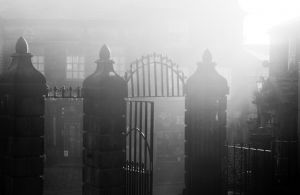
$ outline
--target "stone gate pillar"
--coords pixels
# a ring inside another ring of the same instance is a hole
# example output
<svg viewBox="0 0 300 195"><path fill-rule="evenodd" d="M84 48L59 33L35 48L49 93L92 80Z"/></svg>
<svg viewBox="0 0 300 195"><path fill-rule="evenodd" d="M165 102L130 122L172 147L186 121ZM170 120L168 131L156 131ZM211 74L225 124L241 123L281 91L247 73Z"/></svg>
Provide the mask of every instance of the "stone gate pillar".
<svg viewBox="0 0 300 195"><path fill-rule="evenodd" d="M26 194L35 195L41 195L43 192L43 181L41 177L43 173L44 136L44 96L46 93L46 81L43 75L32 66L31 59L32 56L29 52L27 43L23 37L18 39L16 46L16 53L12 55L12 61L7 71L0 76L0 165L0 194L9 195L22 195Z"/></svg>
<svg viewBox="0 0 300 195"><path fill-rule="evenodd" d="M186 108L185 119L186 126L185 131L185 181L186 187L184 191L184 195L197 195L201 194L210 195L218 195L222 194L222 165L223 151L226 134L226 96L229 90L227 85L227 81L220 75L216 72L210 51L206 50L203 55L203 61L199 63L196 71L187 81L185 88L186 92L185 107Z"/></svg>
<svg viewBox="0 0 300 195"><path fill-rule="evenodd" d="M83 107L84 112L83 153L83 194L86 195L102 195L100 194L121 195L125 193L125 176L123 170L123 166L126 159L125 153L126 141L125 136L121 133L125 131L126 125L125 115L126 110L125 97L127 97L127 83L119 76L114 71L113 66L113 62L110 57L110 52L107 46L105 44L100 51L100 59L96 61L97 65L97 69L93 74L86 78L83 84L83 96L84 100Z"/></svg>

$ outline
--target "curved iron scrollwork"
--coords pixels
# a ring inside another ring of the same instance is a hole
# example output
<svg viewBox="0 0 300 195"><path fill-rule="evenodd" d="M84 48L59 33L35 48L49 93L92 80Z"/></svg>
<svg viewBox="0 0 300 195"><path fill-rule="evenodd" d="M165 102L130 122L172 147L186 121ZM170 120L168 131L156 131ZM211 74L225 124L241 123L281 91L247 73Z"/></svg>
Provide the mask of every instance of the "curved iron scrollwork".
<svg viewBox="0 0 300 195"><path fill-rule="evenodd" d="M128 157L126 161L124 166L126 181L126 195L152 195L153 166L153 149L152 145L148 141L147 135L139 128L129 128L122 134L128 137L129 135L131 140L133 135L133 140L134 144L127 144L126 156ZM134 149L133 158L131 158L132 149ZM138 143L139 147L136 147L138 138ZM143 141L144 148L141 147ZM134 145L134 148L130 147ZM147 157L149 154L149 160Z"/></svg>
<svg viewBox="0 0 300 195"><path fill-rule="evenodd" d="M152 149L152 148L147 140L147 138L145 134L146 133L143 133L141 129L137 128L128 129L128 127L125 133L122 134L126 136L132 135L130 134L135 131L141 135L144 141L149 153L151 153ZM151 159L151 156L150 157Z"/></svg>

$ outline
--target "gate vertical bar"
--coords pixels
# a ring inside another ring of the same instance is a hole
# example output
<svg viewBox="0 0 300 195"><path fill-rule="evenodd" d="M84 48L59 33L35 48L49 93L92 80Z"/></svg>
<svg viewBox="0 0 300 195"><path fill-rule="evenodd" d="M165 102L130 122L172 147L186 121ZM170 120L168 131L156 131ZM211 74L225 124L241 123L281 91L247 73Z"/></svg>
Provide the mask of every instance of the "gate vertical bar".
<svg viewBox="0 0 300 195"><path fill-rule="evenodd" d="M143 83L143 96L146 96L146 92L145 79L145 69L144 58L143 56L141 60L142 64L141 62L142 70L142 76L143 78L142 77Z"/></svg>
<svg viewBox="0 0 300 195"><path fill-rule="evenodd" d="M155 86L154 84L155 88L155 97L157 97L158 90L157 87L157 67L156 58L156 54L155 52L153 56L154 70L154 80Z"/></svg>
<svg viewBox="0 0 300 195"><path fill-rule="evenodd" d="M137 170L136 172L137 168L137 131L135 130L134 133L134 173L133 171L134 177L134 195L137 195L137 189L138 185L136 185L137 181ZM136 100L134 110L134 129L136 129L137 129L137 117L138 109L137 107L138 103Z"/></svg>
<svg viewBox="0 0 300 195"><path fill-rule="evenodd" d="M128 136L129 141L128 145L129 143L129 159L128 157L129 161L129 184L127 186L128 191L128 195L130 195L130 193L132 190L132 172L131 170L132 166L131 168L132 156L132 137L131 133L132 125L132 117L133 113L132 109L133 105L131 101L129 101L129 136Z"/></svg>
<svg viewBox="0 0 300 195"><path fill-rule="evenodd" d="M241 144L240 147L240 156L239 154L240 158L240 175L241 173L240 178L240 195L243 191L243 181L244 183L243 178L243 174L242 176L243 172L243 144Z"/></svg>
<svg viewBox="0 0 300 195"><path fill-rule="evenodd" d="M163 78L164 80L163 71L163 58L161 54L160 58L161 68L161 96L164 96L164 81Z"/></svg>
<svg viewBox="0 0 300 195"><path fill-rule="evenodd" d="M154 153L153 149L155 148L153 148L154 132L154 104L152 101L151 106L151 115L150 132L150 143L151 147L150 152L150 183L149 181L150 185L150 195L154 194L153 193L153 151Z"/></svg>
<svg viewBox="0 0 300 195"><path fill-rule="evenodd" d="M131 101L129 101L129 110L130 108L129 113L129 132L132 128L132 115L133 113L132 108L133 106ZM129 140L129 160L131 163L132 159L132 137L130 133Z"/></svg>
<svg viewBox="0 0 300 195"><path fill-rule="evenodd" d="M226 165L225 163L226 169L226 176L225 181L226 179L226 185L224 191L226 191L226 193L229 186L229 149L228 145L229 146L228 142L226 142L225 153L226 151L226 157L225 155L226 159L225 158L226 162Z"/></svg>
<svg viewBox="0 0 300 195"><path fill-rule="evenodd" d="M173 63L169 64L171 65L171 80L172 90L171 88L172 92L172 96L174 96L174 70L175 72L174 68L174 64Z"/></svg>
<svg viewBox="0 0 300 195"><path fill-rule="evenodd" d="M151 88L151 76L150 72L151 74L150 69L151 71L150 66L150 57L148 54L147 59L147 64L148 78L148 96L151 97L152 96L151 91L152 91Z"/></svg>
<svg viewBox="0 0 300 195"><path fill-rule="evenodd" d="M180 78L179 69L178 63L176 66L176 74L177 88L177 96L180 96L179 80L180 79L179 76Z"/></svg>
<svg viewBox="0 0 300 195"><path fill-rule="evenodd" d="M141 134L140 132L139 137L139 184L140 188L139 190L139 194L141 194L141 188L142 184L141 180L142 180L141 176L142 176L141 172L142 156L142 133ZM142 115L143 117L143 102L140 102L139 109L139 125L140 131L142 132L143 128L142 122L143 120Z"/></svg>
<svg viewBox="0 0 300 195"><path fill-rule="evenodd" d="M133 76L133 67L131 63L130 68L130 76L131 90L131 97L134 97L135 96L134 91L134 84L133 79L134 81Z"/></svg>
<svg viewBox="0 0 300 195"><path fill-rule="evenodd" d="M233 188L234 192L235 195L236 191L236 184L237 186L236 181L236 171L237 173L236 168L236 160L235 162L236 158L235 155L236 157L236 151L235 153L236 149L235 151L236 146L234 142L233 147L233 180L234 190Z"/></svg>
<svg viewBox="0 0 300 195"><path fill-rule="evenodd" d="M148 189L147 182L147 156L148 156L147 149L148 133L148 103L146 103L145 106L145 120L144 118L145 122L145 147L144 151L145 155L145 182L144 180L145 184L145 191L149 190Z"/></svg>
<svg viewBox="0 0 300 195"><path fill-rule="evenodd" d="M169 97L169 74L168 61L169 61L167 58L166 63L166 80L167 84L166 82L167 97Z"/></svg>
<svg viewBox="0 0 300 195"><path fill-rule="evenodd" d="M137 131L134 131L134 162L138 161L137 160L137 140L136 142L137 136ZM137 127L137 115L138 111L137 107L138 103L137 100L134 105L135 105L134 110L134 129L138 128Z"/></svg>
<svg viewBox="0 0 300 195"><path fill-rule="evenodd" d="M148 155L147 151L147 147L148 133L148 103L145 103L145 113L144 117L145 125L144 123L145 128L145 132L144 149L144 190L146 193L147 189L147 178L146 180L147 174L147 155Z"/></svg>
<svg viewBox="0 0 300 195"><path fill-rule="evenodd" d="M137 96L140 96L140 87L139 72L139 63L137 59L136 62L136 75L137 83L136 81L137 87Z"/></svg>

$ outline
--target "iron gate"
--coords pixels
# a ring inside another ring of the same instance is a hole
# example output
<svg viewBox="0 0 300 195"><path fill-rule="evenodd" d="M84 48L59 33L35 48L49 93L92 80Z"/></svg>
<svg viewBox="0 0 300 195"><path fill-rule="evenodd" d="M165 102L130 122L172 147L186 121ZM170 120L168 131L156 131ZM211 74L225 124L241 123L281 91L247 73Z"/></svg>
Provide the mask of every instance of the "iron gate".
<svg viewBox="0 0 300 195"><path fill-rule="evenodd" d="M125 166L126 174L126 195L151 195L156 193L153 190L153 183L157 183L155 178L154 161L157 163L155 149L158 148L157 143L154 143L158 135L155 131L154 112L155 101L162 100L158 98L165 98L176 97L183 97L184 80L184 76L183 72L179 70L179 66L166 56L160 55L154 53L154 54L143 56L132 63L129 70L125 74L125 79L127 82L128 89L127 112L126 153L126 162ZM176 131L174 128L170 127L172 131L171 134ZM169 133L171 132L165 131L163 133Z"/></svg>
<svg viewBox="0 0 300 195"><path fill-rule="evenodd" d="M127 100L127 119L128 129L126 133L126 162L125 166L126 184L126 195L147 195L152 194L153 176L153 135L154 103L150 101L141 101Z"/></svg>

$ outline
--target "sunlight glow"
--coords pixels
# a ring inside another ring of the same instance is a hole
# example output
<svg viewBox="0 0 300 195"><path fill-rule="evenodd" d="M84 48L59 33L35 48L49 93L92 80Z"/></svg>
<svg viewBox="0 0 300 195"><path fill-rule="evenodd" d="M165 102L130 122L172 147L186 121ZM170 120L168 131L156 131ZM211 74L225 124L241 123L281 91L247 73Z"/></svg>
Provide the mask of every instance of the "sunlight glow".
<svg viewBox="0 0 300 195"><path fill-rule="evenodd" d="M271 28L275 26L294 19L300 18L300 0L239 0L239 3L244 12L246 12L245 20L244 25L244 44L269 44L269 40L268 33Z"/></svg>

